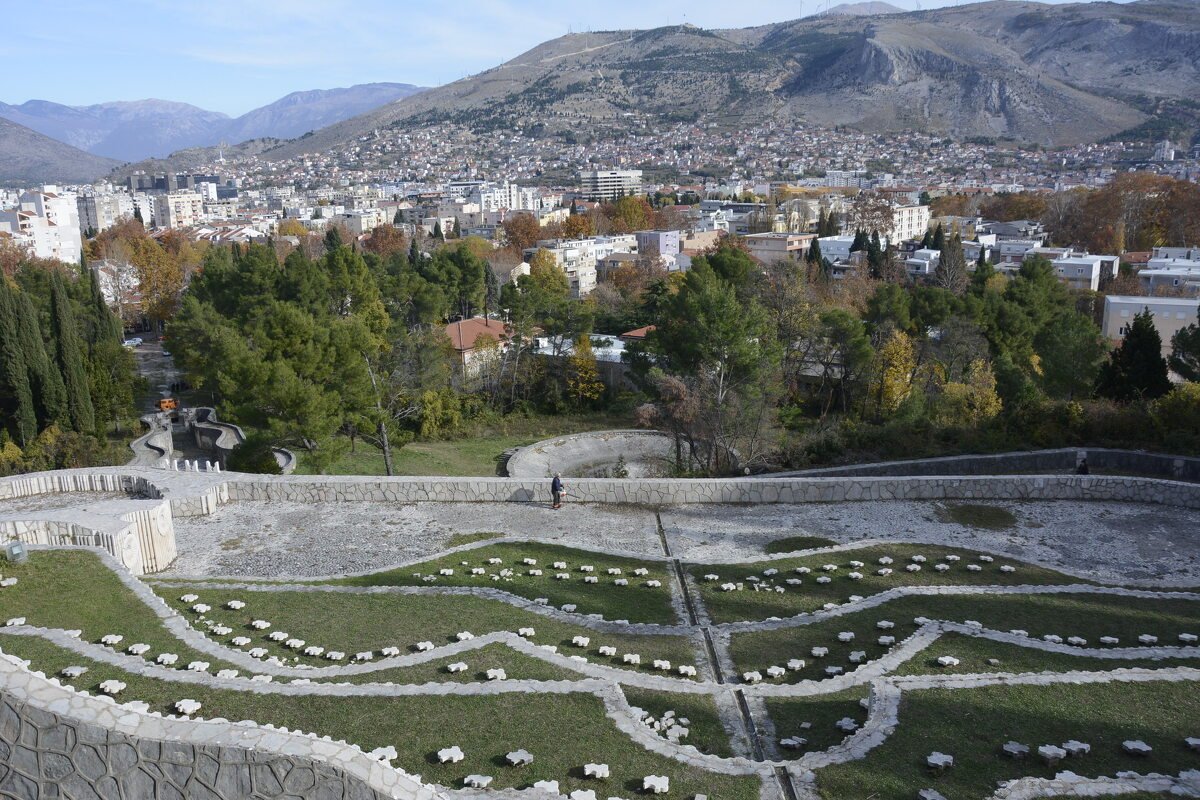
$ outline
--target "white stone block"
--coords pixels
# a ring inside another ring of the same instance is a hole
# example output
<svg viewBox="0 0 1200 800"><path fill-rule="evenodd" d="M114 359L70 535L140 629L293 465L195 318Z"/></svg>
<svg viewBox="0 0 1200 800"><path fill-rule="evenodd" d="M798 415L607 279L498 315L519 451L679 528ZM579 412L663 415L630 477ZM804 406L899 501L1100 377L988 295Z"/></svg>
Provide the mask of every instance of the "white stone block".
<svg viewBox="0 0 1200 800"><path fill-rule="evenodd" d="M251 627L257 630L265 630L271 628L271 623L267 621L259 619L251 622Z"/></svg>
<svg viewBox="0 0 1200 800"><path fill-rule="evenodd" d="M125 690L126 684L120 680L110 679L104 681L99 684L99 688L105 695L113 696Z"/></svg>
<svg viewBox="0 0 1200 800"><path fill-rule="evenodd" d="M602 763L596 764L592 763L584 764L584 775L586 778L601 779L606 779L610 777L610 770L608 765Z"/></svg>
<svg viewBox="0 0 1200 800"><path fill-rule="evenodd" d="M476 774L472 774L464 777L464 786L467 788L475 788L480 789L487 788L493 780L492 776L487 776Z"/></svg>
<svg viewBox="0 0 1200 800"><path fill-rule="evenodd" d="M173 666L178 660L178 656L171 653L161 653L156 659L157 663L164 666Z"/></svg>
<svg viewBox="0 0 1200 800"><path fill-rule="evenodd" d="M231 669L223 669L216 672L216 677L222 679L234 679L238 677L240 671Z"/></svg>
<svg viewBox="0 0 1200 800"><path fill-rule="evenodd" d="M671 667L671 663L669 660L655 659L652 664L653 668L663 671L670 671Z"/></svg>
<svg viewBox="0 0 1200 800"><path fill-rule="evenodd" d="M457 673L464 672L468 669L468 665L463 662L455 662L447 665L446 670L451 673Z"/></svg>
<svg viewBox="0 0 1200 800"><path fill-rule="evenodd" d="M486 676L488 680L497 681L502 681L507 679L505 670L502 668L494 668L486 670Z"/></svg>
<svg viewBox="0 0 1200 800"><path fill-rule="evenodd" d="M572 645L578 647L585 648L590 645L590 638L583 636L574 636L572 639Z"/></svg>
<svg viewBox="0 0 1200 800"><path fill-rule="evenodd" d="M127 648L127 652L132 655L138 656L142 656L151 649L149 645L144 643L136 643L131 645Z"/></svg>
<svg viewBox="0 0 1200 800"><path fill-rule="evenodd" d="M806 665L805 661L801 659L790 659L787 663L787 669L794 671L799 671L804 669Z"/></svg>
<svg viewBox="0 0 1200 800"><path fill-rule="evenodd" d="M440 763L457 763L462 761L465 756L460 747L455 746L441 749L437 751L437 756Z"/></svg>
<svg viewBox="0 0 1200 800"><path fill-rule="evenodd" d="M647 793L654 794L666 794L669 790L669 778L665 776L657 776L651 775L644 777L642 790Z"/></svg>
<svg viewBox="0 0 1200 800"><path fill-rule="evenodd" d="M192 699L183 699L173 704L178 713L188 716L194 715L202 707L200 703Z"/></svg>
<svg viewBox="0 0 1200 800"><path fill-rule="evenodd" d="M462 631L456 634L456 639L461 642L471 640L475 638L471 632L467 631Z"/></svg>
<svg viewBox="0 0 1200 800"><path fill-rule="evenodd" d="M627 653L622 656L623 663L633 665L640 665L640 654Z"/></svg>
<svg viewBox="0 0 1200 800"><path fill-rule="evenodd" d="M835 727L839 730L846 733L852 733L859 728L859 723L851 717L845 717L835 723Z"/></svg>
<svg viewBox="0 0 1200 800"><path fill-rule="evenodd" d="M760 672L756 671L747 671L742 674L742 682L749 684L755 684L762 681L762 676Z"/></svg>
<svg viewBox="0 0 1200 800"><path fill-rule="evenodd" d="M773 679L777 679L786 675L786 668L774 665L767 668L766 672L768 676Z"/></svg>

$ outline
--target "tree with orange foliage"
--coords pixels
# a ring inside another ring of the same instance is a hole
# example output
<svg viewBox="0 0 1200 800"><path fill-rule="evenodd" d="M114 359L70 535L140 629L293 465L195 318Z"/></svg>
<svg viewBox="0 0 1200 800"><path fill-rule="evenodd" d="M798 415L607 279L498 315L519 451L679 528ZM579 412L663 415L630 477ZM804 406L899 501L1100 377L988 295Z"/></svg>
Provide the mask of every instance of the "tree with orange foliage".
<svg viewBox="0 0 1200 800"><path fill-rule="evenodd" d="M604 213L611 223L613 233L630 233L635 231L649 229L655 224L656 218L655 211L644 196L625 196L603 206Z"/></svg>
<svg viewBox="0 0 1200 800"><path fill-rule="evenodd" d="M565 238L572 239L578 239L587 238L595 235L594 226L592 220L588 215L582 214L572 214L562 225L562 234Z"/></svg>
<svg viewBox="0 0 1200 800"><path fill-rule="evenodd" d="M363 243L364 250L377 255L386 260L396 253L406 251L409 245L405 236L400 230L389 224L384 224L373 229Z"/></svg>
<svg viewBox="0 0 1200 800"><path fill-rule="evenodd" d="M518 213L510 216L503 222L503 227L509 247L519 252L534 246L542 236L542 229L537 220L531 213Z"/></svg>

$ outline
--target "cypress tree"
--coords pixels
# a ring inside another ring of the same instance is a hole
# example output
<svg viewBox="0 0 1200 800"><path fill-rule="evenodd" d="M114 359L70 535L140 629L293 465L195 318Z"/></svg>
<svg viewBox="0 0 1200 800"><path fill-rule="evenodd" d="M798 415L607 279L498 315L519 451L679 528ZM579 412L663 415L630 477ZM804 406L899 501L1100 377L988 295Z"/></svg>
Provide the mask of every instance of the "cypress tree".
<svg viewBox="0 0 1200 800"><path fill-rule="evenodd" d="M921 249L930 249L932 242L932 235L931 231L927 228L921 241L920 245Z"/></svg>
<svg viewBox="0 0 1200 800"><path fill-rule="evenodd" d="M854 241L851 243L850 252L855 252L866 249L870 239L862 229L856 230Z"/></svg>
<svg viewBox="0 0 1200 800"><path fill-rule="evenodd" d="M23 292L13 297L16 316L17 333L24 357L37 412L40 429L55 423L67 422L65 389L61 375L47 353L39 325L37 312L30 297Z"/></svg>
<svg viewBox="0 0 1200 800"><path fill-rule="evenodd" d="M5 408L12 421L13 432L23 449L37 436L37 422L32 389L30 384L27 365L17 329L16 297L6 278L0 274L0 408Z"/></svg>
<svg viewBox="0 0 1200 800"><path fill-rule="evenodd" d="M989 263L986 256L986 246L981 244L976 263L976 270L982 269Z"/></svg>
<svg viewBox="0 0 1200 800"><path fill-rule="evenodd" d="M95 428L94 408L91 400L78 325L72 309L60 274L56 271L51 274L51 336L54 348L55 360L62 375L66 394L67 413L72 427L80 433L91 433Z"/></svg>
<svg viewBox="0 0 1200 800"><path fill-rule="evenodd" d="M940 251L945 247L945 234L942 226L939 222L935 230L931 244L932 249Z"/></svg>
<svg viewBox="0 0 1200 800"><path fill-rule="evenodd" d="M442 230L440 224L440 220L435 220L435 222L432 233L432 237L438 239L443 239Z"/></svg>
<svg viewBox="0 0 1200 800"><path fill-rule="evenodd" d="M807 252L806 259L809 264L820 264L823 259L819 241L813 240Z"/></svg>
<svg viewBox="0 0 1200 800"><path fill-rule="evenodd" d="M825 209L821 208L820 210L816 228L816 232L819 237L823 237L829 235L826 233L827 227L827 217Z"/></svg>
<svg viewBox="0 0 1200 800"><path fill-rule="evenodd" d="M1152 313L1147 310L1135 316L1129 330L1121 344L1110 353L1109 359L1101 368L1097 389L1100 395L1119 401L1146 400L1160 397L1168 393L1171 389L1166 360L1162 354L1162 340L1154 324Z"/></svg>
<svg viewBox="0 0 1200 800"><path fill-rule="evenodd" d="M144 218L143 218L140 207L135 206L134 217L139 223L145 224Z"/></svg>
<svg viewBox="0 0 1200 800"><path fill-rule="evenodd" d="M409 263L414 267L419 266L421 262L421 252L419 248L416 235L414 235L410 242Z"/></svg>

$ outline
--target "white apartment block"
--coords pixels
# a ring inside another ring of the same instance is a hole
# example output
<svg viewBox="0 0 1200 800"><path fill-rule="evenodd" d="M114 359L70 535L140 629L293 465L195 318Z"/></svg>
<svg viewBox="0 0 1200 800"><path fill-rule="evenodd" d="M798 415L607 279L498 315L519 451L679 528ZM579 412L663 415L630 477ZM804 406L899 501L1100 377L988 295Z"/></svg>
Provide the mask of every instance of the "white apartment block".
<svg viewBox="0 0 1200 800"><path fill-rule="evenodd" d="M192 227L204 221L204 199L200 193L192 191L179 191L156 195L154 225L160 228L181 228Z"/></svg>
<svg viewBox="0 0 1200 800"><path fill-rule="evenodd" d="M529 263L538 250L545 250L553 256L557 265L566 272L570 284L572 296L576 298L586 297L596 287L598 263L616 253L635 253L637 249L637 239L633 234L575 240L541 240L535 247L524 250L524 260Z"/></svg>
<svg viewBox="0 0 1200 800"><path fill-rule="evenodd" d="M74 194L60 193L57 186L46 186L41 190L35 190L22 193L15 208L0 211L0 231L11 235L18 245L26 248L38 258L57 259L66 263L78 263L81 257L82 245L77 203Z"/></svg>
<svg viewBox="0 0 1200 800"><path fill-rule="evenodd" d="M508 210L539 211L545 208L550 208L558 204L557 199L552 203L547 202L548 198L543 198L536 188L524 188L506 181L504 184L491 186L481 185L469 196L470 201L478 206L484 212L494 212Z"/></svg>
<svg viewBox="0 0 1200 800"><path fill-rule="evenodd" d="M1152 257L1147 263L1147 267L1137 274L1143 290L1148 294L1167 292L1195 296L1200 295L1200 247L1158 247L1153 250Z"/></svg>
<svg viewBox="0 0 1200 800"><path fill-rule="evenodd" d="M581 198L592 201L611 201L623 196L641 195L642 191L642 170L602 170L600 171L584 171L580 172Z"/></svg>
<svg viewBox="0 0 1200 800"><path fill-rule="evenodd" d="M905 262L905 266L908 273L915 278L928 278L936 272L940 261L940 251L933 249L926 249L922 248L915 251Z"/></svg>
<svg viewBox="0 0 1200 800"><path fill-rule="evenodd" d="M898 205L893 208L892 228L887 234L888 241L899 242L922 238L929 226L930 216L930 206L914 204L912 205Z"/></svg>
<svg viewBox="0 0 1200 800"><path fill-rule="evenodd" d="M1060 281L1075 289L1098 291L1102 283L1106 283L1115 275L1119 265L1119 258L1115 256L1072 254L1056 259L1051 263Z"/></svg>
<svg viewBox="0 0 1200 800"><path fill-rule="evenodd" d="M77 209L81 230L100 232L113 226L122 220L133 217L134 213L134 203L131 195L123 193L97 193L77 196Z"/></svg>
<svg viewBox="0 0 1200 800"><path fill-rule="evenodd" d="M391 222L384 209L374 208L351 209L337 217L337 222L343 225L352 233L357 236L369 233L376 228Z"/></svg>
<svg viewBox="0 0 1200 800"><path fill-rule="evenodd" d="M1148 311L1153 315L1154 325L1162 340L1164 356L1171 351L1171 337L1179 330L1198 321L1200 298L1148 297L1108 295L1105 299L1102 328L1104 336L1110 340L1117 341L1123 339L1137 314Z"/></svg>

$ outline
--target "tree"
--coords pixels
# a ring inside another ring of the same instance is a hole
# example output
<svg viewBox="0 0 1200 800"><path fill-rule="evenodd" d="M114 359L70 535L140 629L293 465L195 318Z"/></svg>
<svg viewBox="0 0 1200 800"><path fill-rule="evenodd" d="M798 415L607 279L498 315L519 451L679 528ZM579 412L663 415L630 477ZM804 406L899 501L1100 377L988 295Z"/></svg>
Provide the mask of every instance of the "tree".
<svg viewBox="0 0 1200 800"><path fill-rule="evenodd" d="M56 270L51 277L51 338L54 348L55 360L62 375L66 394L66 407L69 420L74 430L80 433L92 433L95 429L95 418L93 405L88 389L87 376L79 328L60 274Z"/></svg>
<svg viewBox="0 0 1200 800"><path fill-rule="evenodd" d="M916 352L911 339L904 331L895 330L879 352L875 371L877 384L875 392L875 402L877 414L885 418L894 415L912 391L917 368Z"/></svg>
<svg viewBox="0 0 1200 800"><path fill-rule="evenodd" d="M1040 384L1048 396L1070 400L1088 396L1095 386L1096 378L1105 354L1105 345L1098 328L1088 317L1067 309L1048 323L1036 336L1034 345L1040 360Z"/></svg>
<svg viewBox="0 0 1200 800"><path fill-rule="evenodd" d="M587 214L571 214L563 224L562 234L564 238L573 239L581 239L593 236L595 232L592 220Z"/></svg>
<svg viewBox="0 0 1200 800"><path fill-rule="evenodd" d="M278 236L292 236L302 238L308 236L308 231L300 221L295 219L283 219L280 223L277 229Z"/></svg>
<svg viewBox="0 0 1200 800"><path fill-rule="evenodd" d="M1171 388L1166 361L1161 354L1162 345L1161 338L1154 325L1152 313L1147 310L1136 315L1122 343L1110 353L1109 360L1101 367L1097 390L1100 395L1119 401L1148 400L1164 396Z"/></svg>
<svg viewBox="0 0 1200 800"><path fill-rule="evenodd" d="M15 435L22 449L32 443L38 432L38 427L28 367L17 328L18 315L15 294L6 277L0 274L0 407L4 412L3 417L11 421L1 430Z"/></svg>
<svg viewBox="0 0 1200 800"><path fill-rule="evenodd" d="M941 251L945 248L946 240L944 230L942 224L938 223L934 231L930 247L935 250Z"/></svg>
<svg viewBox="0 0 1200 800"><path fill-rule="evenodd" d="M901 331L913 331L910 293L900 286L893 283L880 284L869 300L864 320L870 324L873 330L878 331L890 324L895 329Z"/></svg>
<svg viewBox="0 0 1200 800"><path fill-rule="evenodd" d="M408 244L404 235L400 230L390 225L382 225L374 228L363 243L363 248L366 252L373 253L384 259L390 258L393 254L406 252Z"/></svg>
<svg viewBox="0 0 1200 800"><path fill-rule="evenodd" d="M729 239L723 239L713 248L693 260L693 270L698 263L709 268L722 280L739 289L746 285L752 272L756 270L756 264L745 250Z"/></svg>
<svg viewBox="0 0 1200 800"><path fill-rule="evenodd" d="M589 336L583 335L577 338L571 355L568 360L567 377L567 389L569 397L582 407L588 407L603 397L605 386L599 377L597 362L593 353Z"/></svg>
<svg viewBox="0 0 1200 800"><path fill-rule="evenodd" d="M531 214L523 212L509 215L502 224L509 247L519 253L534 246L542 236L542 230L536 218Z"/></svg>
<svg viewBox="0 0 1200 800"><path fill-rule="evenodd" d="M948 240L943 243L937 266L934 273L934 282L938 286L960 296L965 293L970 281L966 266L962 244L958 234L954 232ZM942 231L939 225L938 232Z"/></svg>
<svg viewBox="0 0 1200 800"><path fill-rule="evenodd" d="M1171 369L1186 380L1194 382L1200 381L1200 319L1176 332L1172 337L1172 351L1169 360L1169 365Z"/></svg>
<svg viewBox="0 0 1200 800"><path fill-rule="evenodd" d="M133 217L137 222L143 225L146 223L142 215L141 211L140 206L135 206L135 209Z"/></svg>
<svg viewBox="0 0 1200 800"><path fill-rule="evenodd" d="M983 422L998 416L1004 406L997 391L997 380L989 364L981 358L972 362L963 382L948 382L942 385L940 393L934 404L933 419L939 426L977 427Z"/></svg>

